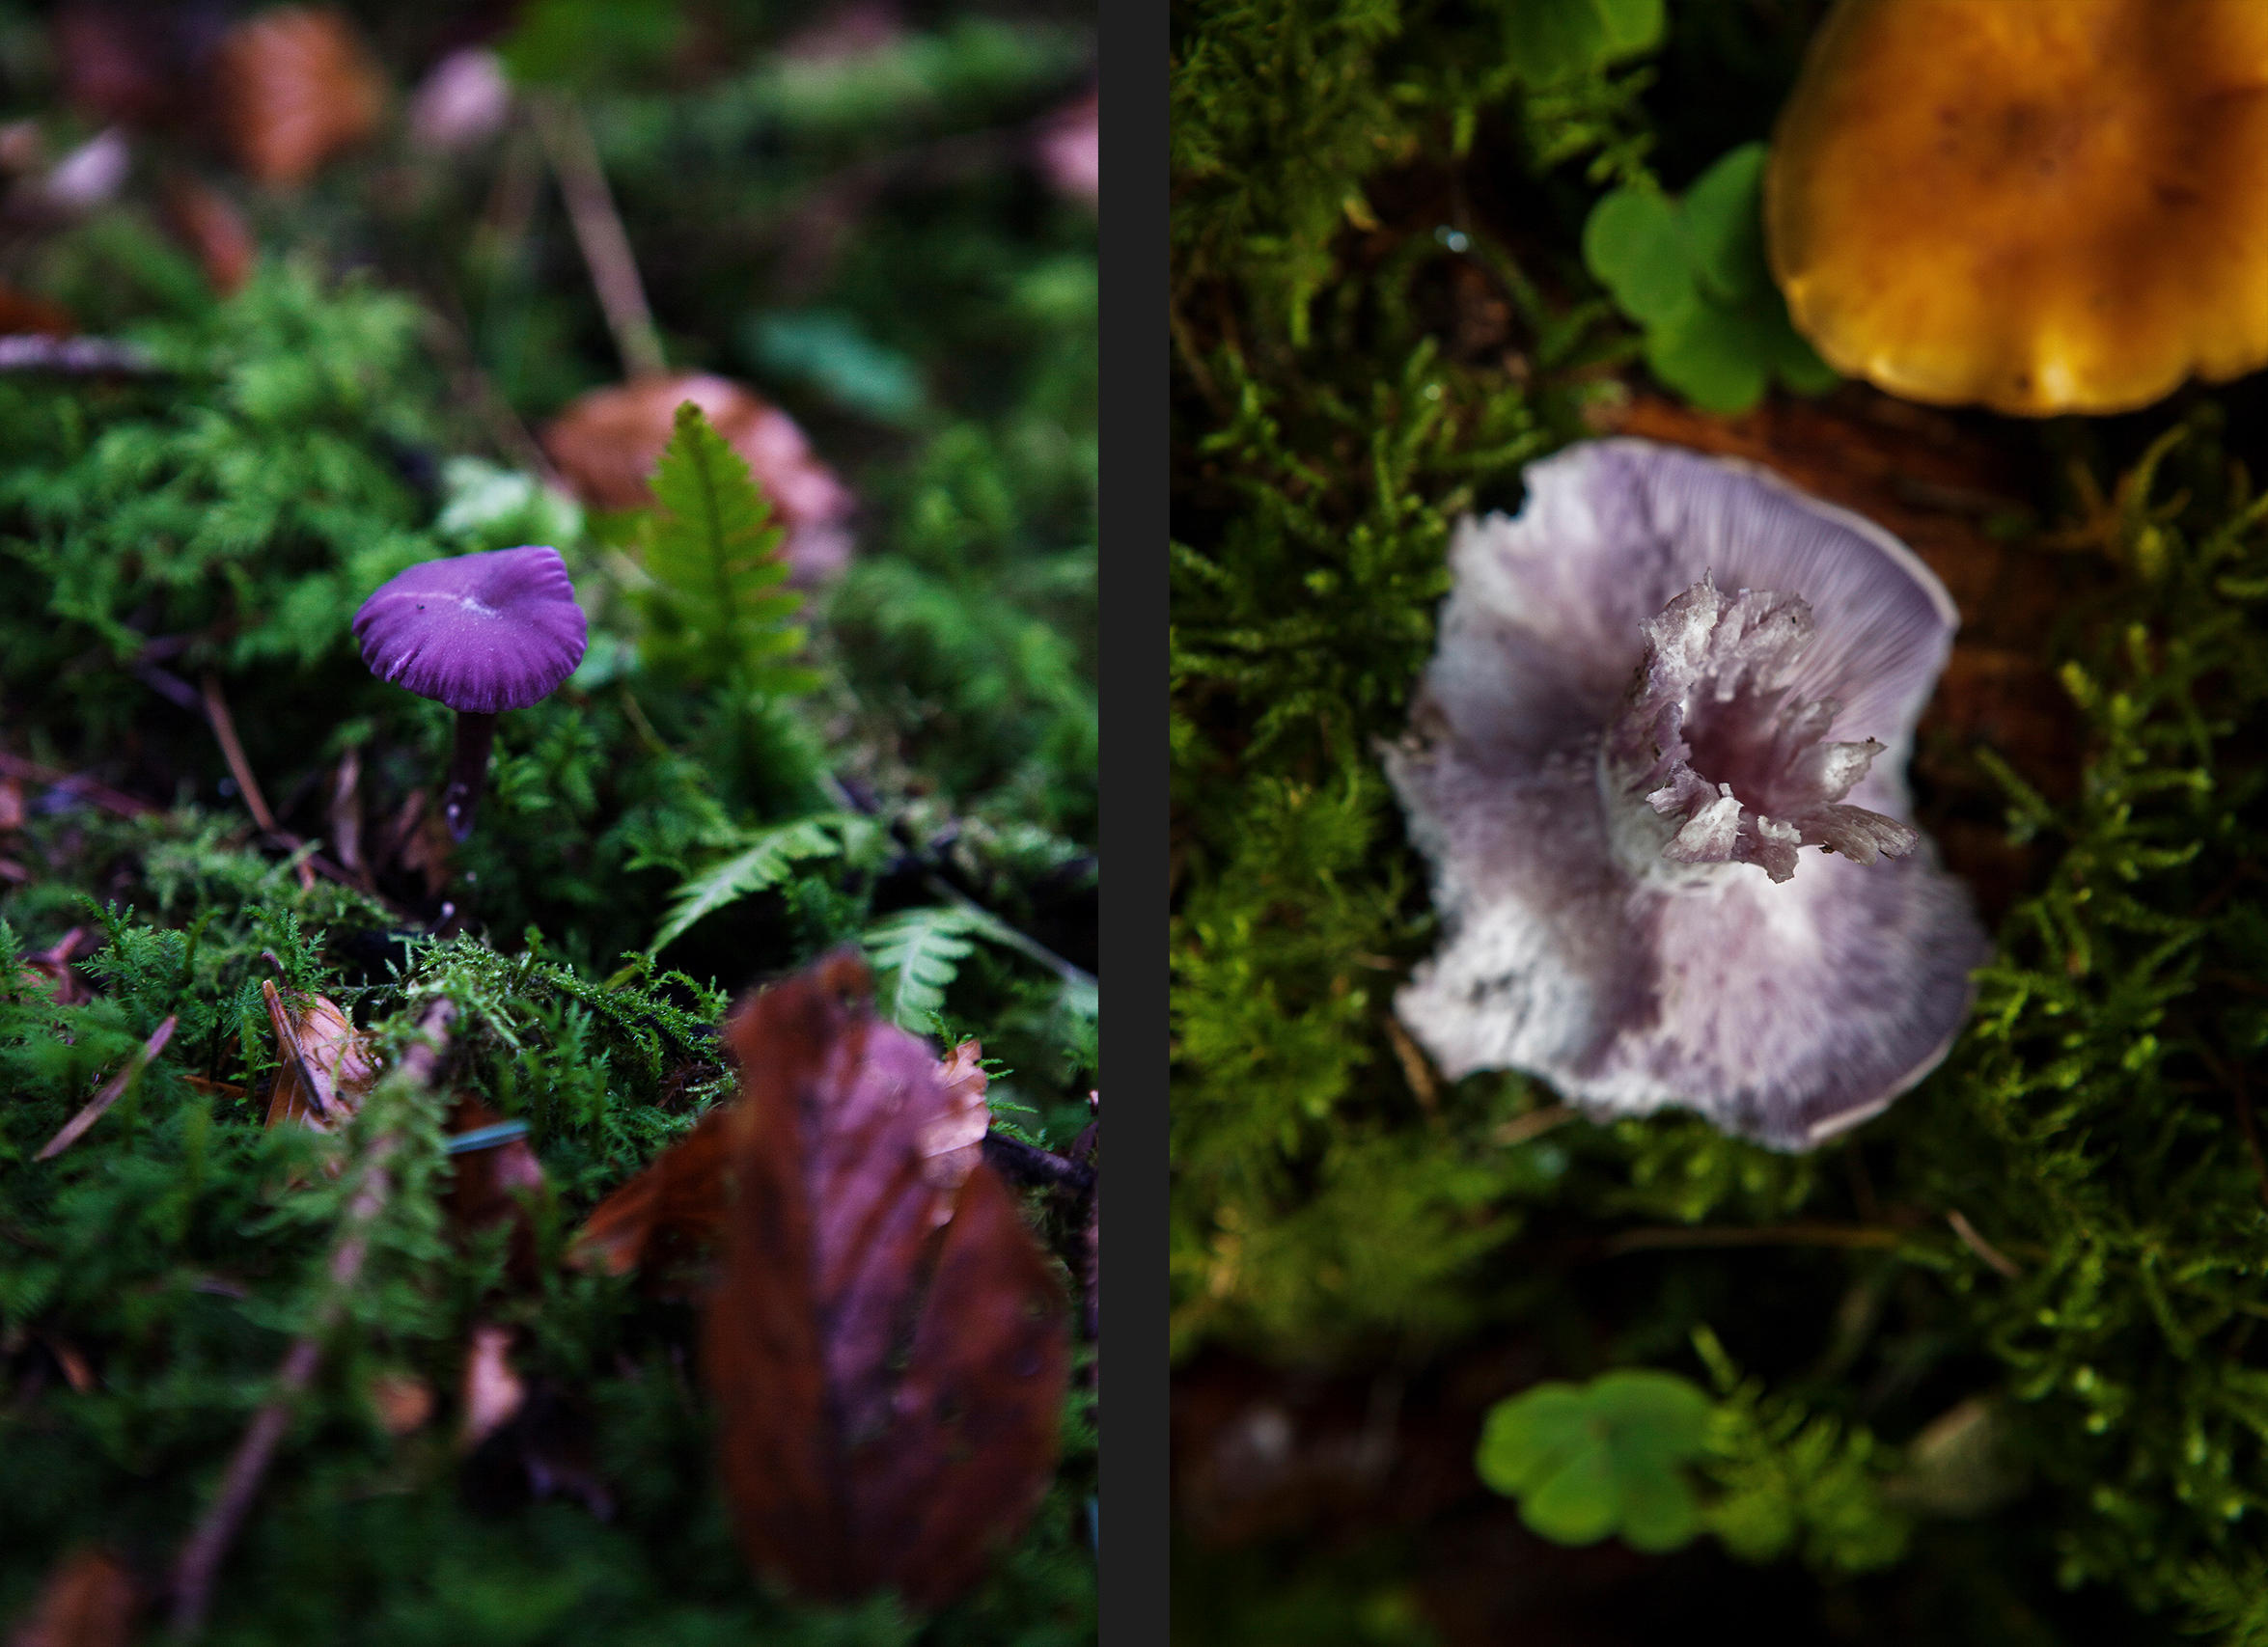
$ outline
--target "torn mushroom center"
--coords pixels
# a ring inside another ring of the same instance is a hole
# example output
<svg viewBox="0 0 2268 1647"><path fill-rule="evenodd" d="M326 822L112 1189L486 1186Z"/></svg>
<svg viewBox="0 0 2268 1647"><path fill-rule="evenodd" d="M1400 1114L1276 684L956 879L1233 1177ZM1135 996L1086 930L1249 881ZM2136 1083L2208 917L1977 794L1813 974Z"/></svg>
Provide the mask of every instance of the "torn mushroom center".
<svg viewBox="0 0 2268 1647"><path fill-rule="evenodd" d="M1842 801L1887 746L1879 741L1829 742L1825 737L1841 706L1833 698L1806 699L1796 681L1816 627L1809 604L1794 594L1748 589L1729 596L1705 575L1644 626L1646 649L1601 750L1600 781L1618 854L1630 870L1646 878L1712 878L1737 865L1756 865L1778 883L1794 875L1799 846L1815 845L1865 863L1912 851L1920 837L1910 825Z"/></svg>

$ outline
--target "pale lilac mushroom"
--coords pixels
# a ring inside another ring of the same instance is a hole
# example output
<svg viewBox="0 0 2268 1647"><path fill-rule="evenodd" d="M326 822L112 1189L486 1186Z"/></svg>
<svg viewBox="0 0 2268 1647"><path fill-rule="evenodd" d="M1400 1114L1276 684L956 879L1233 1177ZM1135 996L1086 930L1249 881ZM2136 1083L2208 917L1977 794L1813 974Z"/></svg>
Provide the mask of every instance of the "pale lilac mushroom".
<svg viewBox="0 0 2268 1647"><path fill-rule="evenodd" d="M587 649L587 623L559 553L551 547L526 546L428 562L408 568L379 588L359 609L353 625L366 664L379 678L457 710L456 737L442 812L456 840L467 838L484 777L497 714L540 701L572 673Z"/></svg>
<svg viewBox="0 0 2268 1647"><path fill-rule="evenodd" d="M1964 1019L1987 944L1967 894L1910 823L1903 775L1915 725L1946 660L1957 616L1942 585L1908 549L1868 521L1803 495L1759 470L1637 440L1584 443L1528 468L1522 513L1459 523L1450 549L1454 581L1408 734L1386 759L1418 845L1430 860L1447 942L1397 998L1399 1016L1450 1076L1504 1067L1540 1075L1570 1103L1602 1116L1687 1106L1729 1131L1782 1149L1805 1149L1880 1111L1940 1061Z"/></svg>

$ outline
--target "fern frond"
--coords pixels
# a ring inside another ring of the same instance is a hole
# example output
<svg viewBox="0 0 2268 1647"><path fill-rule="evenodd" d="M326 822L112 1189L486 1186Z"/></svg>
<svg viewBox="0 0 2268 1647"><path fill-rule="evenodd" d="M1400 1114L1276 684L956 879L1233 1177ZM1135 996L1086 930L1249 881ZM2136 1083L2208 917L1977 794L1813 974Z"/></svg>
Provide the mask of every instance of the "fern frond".
<svg viewBox="0 0 2268 1647"><path fill-rule="evenodd" d="M688 400L678 408L675 432L650 480L657 503L644 532L645 567L654 584L643 592L649 655L705 680L778 696L807 691L815 683L809 672L783 663L802 647L806 631L791 621L802 606L801 593L781 588L788 571L780 548L784 531L744 459L715 431L698 407Z"/></svg>
<svg viewBox="0 0 2268 1647"><path fill-rule="evenodd" d="M912 909L890 917L867 929L862 941L874 973L878 1006L903 1028L925 1030L943 1005L945 993L958 974L960 964L974 949L973 938L989 935L985 914L968 908L940 906Z"/></svg>
<svg viewBox="0 0 2268 1647"><path fill-rule="evenodd" d="M797 863L842 855L849 848L854 832L869 827L864 820L845 814L824 814L798 819L746 836L743 849L685 880L673 893L671 912L647 951L654 955L705 917L740 899L786 881Z"/></svg>

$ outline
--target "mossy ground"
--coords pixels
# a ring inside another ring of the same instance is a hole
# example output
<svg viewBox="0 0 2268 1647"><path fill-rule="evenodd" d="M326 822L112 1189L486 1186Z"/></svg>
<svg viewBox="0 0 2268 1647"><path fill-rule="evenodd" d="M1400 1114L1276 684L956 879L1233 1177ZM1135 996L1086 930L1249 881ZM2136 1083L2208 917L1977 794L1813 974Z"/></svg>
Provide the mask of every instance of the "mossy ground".
<svg viewBox="0 0 2268 1647"><path fill-rule="evenodd" d="M535 1280L509 1275L505 1241L453 1226L437 1106L364 1120L401 1131L396 1186L362 1277L217 1586L208 1641L1070 1643L1093 1638L1095 1441L1084 1377L1075 1378L1060 1474L1028 1530L980 1590L927 1620L890 1600L815 1607L751 1578L716 1481L692 1306L562 1266L565 1244L588 1210L731 1089L709 1034L731 995L849 942L903 960L885 1003L922 1033L983 1039L1002 1122L1059 1149L1085 1124L1097 1071L1094 934L1094 217L1032 164L1029 135L1090 73L1092 16L1076 10L931 11L860 48L796 69L778 50L820 11L555 2L527 8L507 58L586 111L677 367L742 376L788 408L863 501L854 566L802 613L817 685L795 693L657 662L615 524L562 510L523 478L528 426L621 370L534 134L517 127L468 158L416 151L397 124L292 197L252 190L193 136L135 133L136 179L114 205L8 245L0 279L69 306L84 331L136 340L153 366L137 376L0 377L0 738L25 809L0 838L0 944L21 958L79 928L77 1001L0 968L0 1619L19 1617L61 1554L94 1541L160 1580L322 1289L346 1188L316 1166L313 1134L261 1125L278 1057L260 985L322 992L397 1047L422 995L458 1002L454 1086L526 1123L559 1205L535 1230ZM348 633L354 607L394 569L439 554L536 540L562 548L593 624L587 668L549 700L505 717L477 829L437 880L391 833L412 794L441 781L452 717L369 676ZM517 1328L521 1371L550 1436L463 1456L453 1441L468 1331L475 1319ZM189 169L231 196L261 242L251 280L225 301L166 232L150 178ZM212 682L283 828L337 858L336 797L350 755L373 883L313 875L254 826L199 702ZM65 147L93 128L66 106L45 19L0 14L0 108ZM681 884L804 818L831 847L788 856L652 956ZM447 45L438 14L364 7L361 20L399 91ZM171 1045L91 1132L50 1163L34 1154L167 1016ZM393 1434L373 1390L416 1380L438 1399L428 1424ZM547 1489L515 1448L551 1448Z"/></svg>

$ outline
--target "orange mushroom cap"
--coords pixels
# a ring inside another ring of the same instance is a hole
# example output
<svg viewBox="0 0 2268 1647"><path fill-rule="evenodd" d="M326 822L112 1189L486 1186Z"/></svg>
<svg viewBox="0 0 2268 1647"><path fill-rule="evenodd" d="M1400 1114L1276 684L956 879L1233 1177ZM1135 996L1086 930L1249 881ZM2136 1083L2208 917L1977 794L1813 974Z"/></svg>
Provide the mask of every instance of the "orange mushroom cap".
<svg viewBox="0 0 2268 1647"><path fill-rule="evenodd" d="M2159 399L2190 375L2226 380L2268 363L2268 4L2254 0L1842 0L1818 32L1777 130L1764 196L1769 257L1796 327L1836 369L1915 400L1985 405L2018 415L2126 410Z"/></svg>

